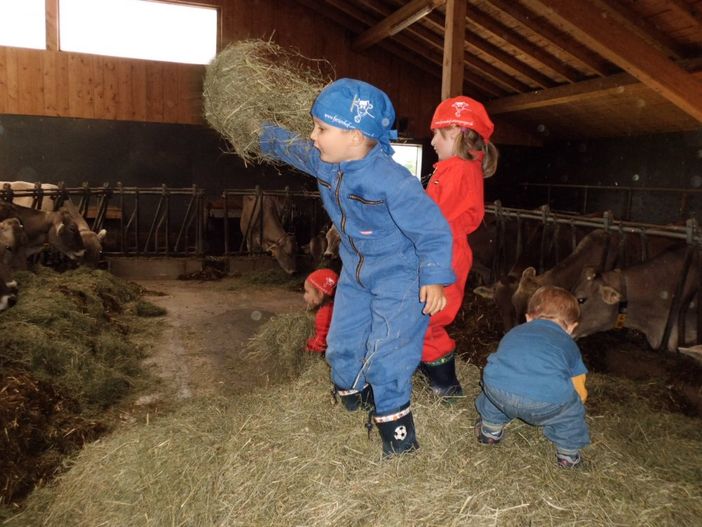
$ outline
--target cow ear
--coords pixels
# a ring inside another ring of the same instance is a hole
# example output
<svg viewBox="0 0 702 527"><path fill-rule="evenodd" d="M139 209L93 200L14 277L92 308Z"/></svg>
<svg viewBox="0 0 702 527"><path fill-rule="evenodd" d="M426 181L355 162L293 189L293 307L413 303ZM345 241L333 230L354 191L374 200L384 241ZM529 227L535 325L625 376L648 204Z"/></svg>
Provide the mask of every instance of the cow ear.
<svg viewBox="0 0 702 527"><path fill-rule="evenodd" d="M480 286L473 290L475 294L484 298L490 299L494 299L494 287Z"/></svg>
<svg viewBox="0 0 702 527"><path fill-rule="evenodd" d="M536 276L536 271L537 270L532 267L528 267L522 271L522 279L527 280Z"/></svg>
<svg viewBox="0 0 702 527"><path fill-rule="evenodd" d="M621 302L622 296L617 290L610 286L602 286L600 293L602 298L605 303L612 305Z"/></svg>
<svg viewBox="0 0 702 527"><path fill-rule="evenodd" d="M99 241L102 241L106 236L107 232L105 229L101 229L97 234L97 237Z"/></svg>

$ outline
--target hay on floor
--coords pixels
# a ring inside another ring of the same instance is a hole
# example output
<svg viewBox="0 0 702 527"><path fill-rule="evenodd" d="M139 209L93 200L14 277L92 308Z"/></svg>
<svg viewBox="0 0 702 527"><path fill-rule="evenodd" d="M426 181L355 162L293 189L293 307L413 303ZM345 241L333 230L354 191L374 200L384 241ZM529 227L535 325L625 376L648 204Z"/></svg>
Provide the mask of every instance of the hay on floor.
<svg viewBox="0 0 702 527"><path fill-rule="evenodd" d="M266 122L278 124L299 135L307 136L313 127L309 112L317 95L333 76L328 62L308 58L291 49L284 48L271 41L254 39L234 42L221 51L207 67L204 82L204 115L207 122L229 142L233 151L246 162L257 162L265 159L260 152L258 139L261 126Z"/></svg>
<svg viewBox="0 0 702 527"><path fill-rule="evenodd" d="M509 425L504 443L494 448L477 445L473 433L473 401L479 390L480 369L461 360L457 366L467 395L450 406L437 402L421 380L416 380L413 407L421 449L418 453L383 461L376 430L369 437L364 428L366 413L349 413L330 402L328 368L322 360L310 361L299 378L233 399L206 399L189 402L176 413L148 425L137 426L87 447L57 484L41 489L30 498L27 509L6 525L120 526L201 525L251 526L406 525L694 525L702 514L700 455L702 444L700 421L676 414L652 411L635 396L636 384L592 374L589 397L598 403L588 417L594 444L585 450L586 464L581 470L557 469L552 446L537 429L518 422ZM608 398L613 389L621 395L616 401Z"/></svg>

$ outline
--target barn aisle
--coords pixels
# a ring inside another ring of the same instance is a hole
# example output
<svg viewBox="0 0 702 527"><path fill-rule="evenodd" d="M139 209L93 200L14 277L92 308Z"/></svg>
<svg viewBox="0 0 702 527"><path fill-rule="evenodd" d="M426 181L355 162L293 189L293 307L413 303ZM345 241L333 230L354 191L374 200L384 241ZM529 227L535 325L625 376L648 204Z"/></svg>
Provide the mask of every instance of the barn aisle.
<svg viewBox="0 0 702 527"><path fill-rule="evenodd" d="M146 291L146 299L167 310L164 322L166 326L146 364L153 366L158 377L164 380L164 387L158 387L156 392L141 396L136 404L148 404L173 397L178 400L211 395L228 395L245 392L265 381L264 368L244 368L241 358L248 339L254 335L259 327L276 314L303 310L302 294L280 287L243 285L238 279L225 279L220 281L142 280L137 281Z"/></svg>

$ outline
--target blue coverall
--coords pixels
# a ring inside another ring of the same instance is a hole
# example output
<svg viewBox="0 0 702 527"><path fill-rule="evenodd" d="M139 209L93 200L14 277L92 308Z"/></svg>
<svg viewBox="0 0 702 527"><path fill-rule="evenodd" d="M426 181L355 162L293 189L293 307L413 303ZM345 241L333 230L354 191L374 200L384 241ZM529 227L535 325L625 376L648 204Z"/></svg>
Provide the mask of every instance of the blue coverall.
<svg viewBox="0 0 702 527"><path fill-rule="evenodd" d="M328 336L326 358L331 367L332 380L338 388L361 390L368 383L372 386L377 416L389 415L408 405L411 394L411 378L420 361L429 316L422 314L423 305L419 300L419 288L425 285L454 283L455 275L451 269L452 235L448 224L435 203L425 193L419 181L381 149L379 143L362 159L335 164L321 161L319 152L312 143L276 126L264 126L260 142L263 155L282 160L316 178L324 207L341 236L340 251L343 266L335 297L333 318Z"/></svg>

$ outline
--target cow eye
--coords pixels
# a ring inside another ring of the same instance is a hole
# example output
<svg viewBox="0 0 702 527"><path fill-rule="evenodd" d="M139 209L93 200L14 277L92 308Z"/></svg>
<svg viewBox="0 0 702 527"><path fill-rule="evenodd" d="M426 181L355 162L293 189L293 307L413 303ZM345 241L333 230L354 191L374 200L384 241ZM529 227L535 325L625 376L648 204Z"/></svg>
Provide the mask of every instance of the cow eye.
<svg viewBox="0 0 702 527"><path fill-rule="evenodd" d="M584 297L578 297L577 300L578 303L581 304L585 303L587 299Z"/></svg>

